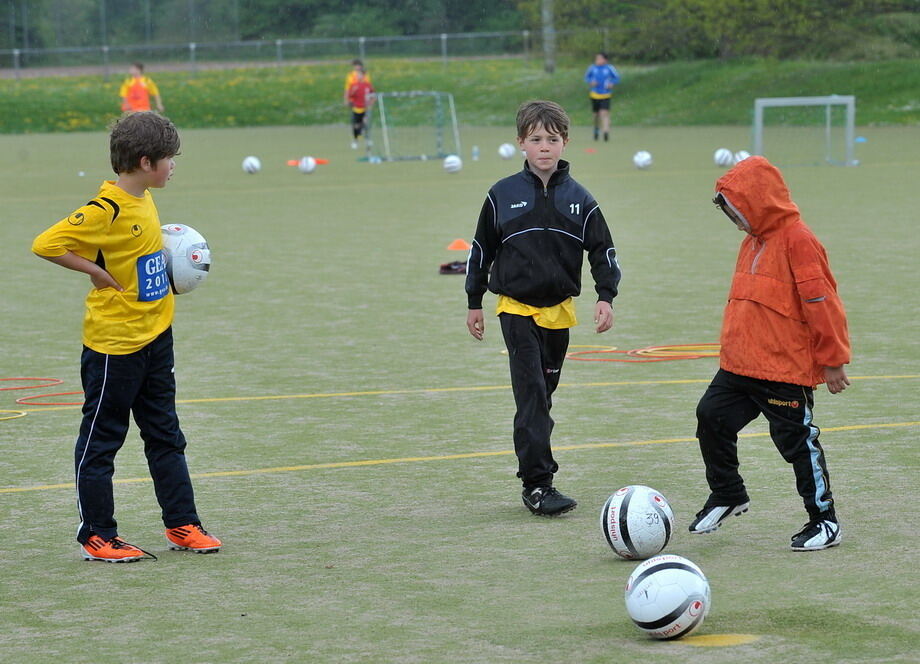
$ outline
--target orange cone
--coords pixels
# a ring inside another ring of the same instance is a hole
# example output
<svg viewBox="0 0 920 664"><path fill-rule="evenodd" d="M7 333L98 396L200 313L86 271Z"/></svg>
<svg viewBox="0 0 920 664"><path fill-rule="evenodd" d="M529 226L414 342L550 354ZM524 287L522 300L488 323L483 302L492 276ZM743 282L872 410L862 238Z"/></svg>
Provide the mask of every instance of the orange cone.
<svg viewBox="0 0 920 664"><path fill-rule="evenodd" d="M447 250L456 251L468 251L471 247L471 245L463 239L456 239L447 246Z"/></svg>
<svg viewBox="0 0 920 664"><path fill-rule="evenodd" d="M316 165L325 165L329 164L329 160L321 158L315 158ZM296 159L287 160L286 165L291 166L298 166L300 160Z"/></svg>

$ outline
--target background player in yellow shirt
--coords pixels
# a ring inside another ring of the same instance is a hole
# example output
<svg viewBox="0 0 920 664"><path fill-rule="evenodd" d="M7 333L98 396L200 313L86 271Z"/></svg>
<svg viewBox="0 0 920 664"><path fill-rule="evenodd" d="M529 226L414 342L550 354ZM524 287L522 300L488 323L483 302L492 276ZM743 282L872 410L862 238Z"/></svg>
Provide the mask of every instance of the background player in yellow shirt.
<svg viewBox="0 0 920 664"><path fill-rule="evenodd" d="M151 111L128 114L114 124L110 138L111 163L118 180L103 182L97 196L35 238L32 252L56 264L89 275L93 287L86 299L81 370L84 393L83 418L75 449L77 502L80 521L77 537L84 559L111 562L132 562L150 554L118 537L114 511L112 480L115 455L124 443L132 413L139 428L170 548L204 553L217 552L222 543L200 526L185 456L186 442L176 414L172 323L175 303L166 272L159 218L149 188L163 188L173 172L180 144L178 134L171 121Z"/></svg>
<svg viewBox="0 0 920 664"><path fill-rule="evenodd" d="M137 62L132 64L129 69L129 76L122 84L119 93L122 101L121 110L126 112L151 110L151 96L155 101L157 110L161 113L165 111L157 85L148 77L143 74L144 67L142 63Z"/></svg>

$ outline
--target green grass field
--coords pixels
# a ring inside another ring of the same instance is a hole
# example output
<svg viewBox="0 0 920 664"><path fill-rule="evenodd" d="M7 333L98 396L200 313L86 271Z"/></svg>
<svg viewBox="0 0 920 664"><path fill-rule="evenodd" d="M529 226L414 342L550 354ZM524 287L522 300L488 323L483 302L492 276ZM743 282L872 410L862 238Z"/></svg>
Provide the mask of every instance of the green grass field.
<svg viewBox="0 0 920 664"><path fill-rule="evenodd" d="M519 166L494 153L511 130L464 127L464 145L479 144L484 156L452 176L435 163L371 164L356 162L344 126L185 131L176 173L168 188L155 194L162 221L192 224L209 238L215 263L207 284L178 300L175 327L180 409L200 513L226 546L215 556L168 552L136 430L118 457L116 499L121 535L160 556L159 561L124 565L86 564L78 556L71 462L79 409L15 404L19 396L79 389L79 334L87 279L34 258L28 249L35 234L89 199L109 173L106 136L94 133L0 137L0 193L4 216L0 229L0 377L56 377L66 382L48 390L0 391L0 416L28 415L0 422L0 560L0 658L5 662L476 662L916 662L916 556L920 358L917 330L916 174L920 165L920 129L863 127L859 168L799 167L785 170L793 196L827 248L849 315L854 351L851 388L839 397L818 390L816 412L846 539L839 548L806 555L788 551L789 537L805 520L791 473L757 420L741 443L742 468L753 500L751 512L711 536L691 537L685 529L708 493L694 435L696 402L718 365L714 359L636 364L567 361L555 403L558 487L581 501L577 511L554 520L534 518L521 505L510 436L513 407L498 321L488 317L485 343L467 335L462 277L438 275L439 263L465 257L444 249L455 238L470 238L487 187ZM616 129L611 145L594 145L578 127L567 150L575 176L593 192L610 222L624 272L614 331L594 335L589 273L571 344L629 347L715 342L740 236L711 205L714 148L747 146L746 127ZM601 541L597 520L602 501L621 485L650 484L669 497L678 525L669 550L698 562L710 579L714 605L700 635L748 634L758 638L744 645L720 647L648 640L631 624L622 602L623 584L635 564L616 559ZM305 153L331 160L308 177L283 164ZM637 172L628 159L637 148L653 152L654 168ZM261 156L264 171L249 177L238 166L247 153Z"/></svg>
<svg viewBox="0 0 920 664"><path fill-rule="evenodd" d="M857 96L857 122L866 126L920 125L920 60L904 59L875 62L780 61L771 59L678 62L657 66L638 66L616 63L623 77L615 92L613 116L620 126L669 126L750 125L754 98L835 94ZM149 71L161 90L167 113L179 127L198 128L303 125L324 125L343 121L342 84L349 65L345 61L297 66L188 71ZM380 58L368 62L375 86L378 91L437 90L453 93L462 122L478 126L506 126L521 100L549 97L566 106L576 125L592 122L583 76L587 62L561 61L555 75L545 74L540 61L511 58L434 61ZM120 113L118 91L124 74L118 71L105 81L101 75L69 76L0 81L0 133L102 131Z"/></svg>

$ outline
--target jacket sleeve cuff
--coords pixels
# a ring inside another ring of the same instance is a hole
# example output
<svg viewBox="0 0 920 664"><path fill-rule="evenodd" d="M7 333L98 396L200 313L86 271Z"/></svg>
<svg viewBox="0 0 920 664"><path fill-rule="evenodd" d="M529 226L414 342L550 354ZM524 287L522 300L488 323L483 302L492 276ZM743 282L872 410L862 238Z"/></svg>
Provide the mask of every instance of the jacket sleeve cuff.
<svg viewBox="0 0 920 664"><path fill-rule="evenodd" d="M468 294L468 309L473 310L482 309L482 301L483 295L481 294L476 295Z"/></svg>
<svg viewBox="0 0 920 664"><path fill-rule="evenodd" d="M616 295L614 291L606 288L602 288L597 290L598 294L597 301L604 301L612 305L612 301Z"/></svg>

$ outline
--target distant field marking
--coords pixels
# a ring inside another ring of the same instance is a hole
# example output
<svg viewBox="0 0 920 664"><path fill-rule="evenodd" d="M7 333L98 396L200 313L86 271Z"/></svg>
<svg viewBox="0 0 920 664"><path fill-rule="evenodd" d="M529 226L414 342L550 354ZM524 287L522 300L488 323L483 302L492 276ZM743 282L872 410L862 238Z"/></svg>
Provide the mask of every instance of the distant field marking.
<svg viewBox="0 0 920 664"><path fill-rule="evenodd" d="M508 456L514 454L514 449L487 451L441 455L377 459L309 464L289 466L197 473L190 474L193 479L245 476L314 470L362 467L407 463L414 463ZM684 437L623 442L589 443L572 445L554 446L554 451L586 450L677 443L696 442L696 437ZM909 422L862 424L822 428L823 432L840 432L875 429L920 426L920 421ZM0 494L9 493L20 493L58 489L73 489L73 483L63 483L24 487L0 488ZM149 477L114 479L113 484L125 484L148 483L152 481ZM768 437L770 432L757 432L738 435L743 438Z"/></svg>
<svg viewBox="0 0 920 664"><path fill-rule="evenodd" d="M283 395L266 395L185 399L176 400L177 404L214 403L307 399L373 396L406 395L437 393L472 392L483 391L504 391L512 389L510 385L493 385L491 386L461 386L457 387L375 390L343 392L314 393ZM584 387L601 387L647 385L674 385L710 383L712 378L695 379L647 380L576 383L560 383L559 387L579 388ZM910 375L851 376L850 381L859 380L920 379L920 374ZM21 412L48 412L60 410L72 410L80 406L63 406L59 407L43 407L28 409Z"/></svg>
<svg viewBox="0 0 920 664"><path fill-rule="evenodd" d="M292 180L289 184L275 186L243 188L238 190L200 187L194 190L178 191L174 194L177 199L183 197L212 197L218 193L223 196L234 195L250 197L254 194L263 194L302 191L302 187ZM899 168L920 164L919 160L909 161L889 162L882 164L877 163L860 165L860 170L884 168ZM343 191L353 189L353 184L337 184L328 182L310 186L312 191ZM655 176L682 176L699 174L702 169L658 169ZM366 189L383 189L392 187L393 182L388 179L374 182L364 181L361 186ZM477 184L486 188L495 183L494 178L467 177L463 180L468 184ZM611 175L612 179L647 177L645 172L637 170L634 172L628 171ZM68 194L57 194L41 197L48 201L70 201L80 197ZM34 197L6 197L4 203L34 203Z"/></svg>

